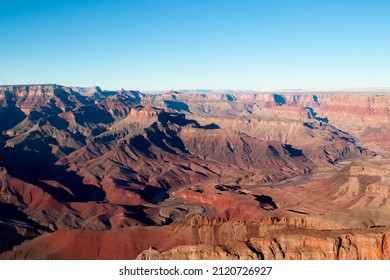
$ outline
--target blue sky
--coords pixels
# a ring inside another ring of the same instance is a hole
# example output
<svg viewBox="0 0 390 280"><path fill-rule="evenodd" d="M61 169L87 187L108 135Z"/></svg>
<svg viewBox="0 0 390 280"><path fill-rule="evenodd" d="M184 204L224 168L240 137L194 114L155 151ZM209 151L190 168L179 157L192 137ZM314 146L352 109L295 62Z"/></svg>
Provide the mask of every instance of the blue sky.
<svg viewBox="0 0 390 280"><path fill-rule="evenodd" d="M98 85L107 89L117 89L121 88L146 90L185 89L239 89L270 90L300 88L390 87L390 1L382 0L212 0L205 1L183 0L79 0L16 0L10 1L0 0L0 84L53 83L65 85L89 86Z"/></svg>

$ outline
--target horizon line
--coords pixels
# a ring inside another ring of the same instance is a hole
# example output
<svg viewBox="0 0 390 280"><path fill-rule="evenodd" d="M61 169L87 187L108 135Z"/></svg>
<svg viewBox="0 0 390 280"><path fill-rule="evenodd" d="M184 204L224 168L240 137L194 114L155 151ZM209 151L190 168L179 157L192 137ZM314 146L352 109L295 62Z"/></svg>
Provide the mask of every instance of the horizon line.
<svg viewBox="0 0 390 280"><path fill-rule="evenodd" d="M72 88L81 88L85 89L92 88L99 88L103 91L118 91L123 90L138 91L148 93L165 93L173 91L182 92L202 92L206 93L231 92L231 93L238 92L244 93L245 92L258 93L265 92L307 92L311 91L316 92L327 92L350 91L390 91L390 86L386 87L382 87L378 86L374 87L356 87L334 88L295 88L273 89L248 89L216 88L199 88L163 89L156 89L152 90L148 89L127 89L123 88L110 89L106 89L98 85L86 86L82 86L66 85L54 83L32 83L30 84L0 84L0 87L12 87L35 86L56 86Z"/></svg>

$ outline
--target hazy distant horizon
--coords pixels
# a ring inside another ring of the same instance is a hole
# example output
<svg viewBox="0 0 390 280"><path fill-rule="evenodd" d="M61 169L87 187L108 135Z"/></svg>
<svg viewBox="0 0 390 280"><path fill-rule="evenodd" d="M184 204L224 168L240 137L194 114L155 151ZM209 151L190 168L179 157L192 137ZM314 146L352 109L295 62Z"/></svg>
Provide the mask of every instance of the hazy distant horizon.
<svg viewBox="0 0 390 280"><path fill-rule="evenodd" d="M390 87L373 87L351 88L307 88L285 89L267 89L263 90L249 89L235 89L223 88L219 89L197 88L193 89L189 88L173 89L165 89L151 90L147 89L127 88L122 87L118 88L108 89L103 87L99 85L81 86L73 85L68 85L53 83L42 83L40 84L0 84L0 87L15 86L61 86L71 88L82 88L87 89L97 87L104 91L110 91L129 90L138 91L144 93L148 93L157 94L166 93L172 91L182 92L187 93L230 93L277 93L279 92L284 93L293 92L291 93L300 92L304 93L311 92L363 92L367 93L371 92L375 93L380 92L390 92Z"/></svg>

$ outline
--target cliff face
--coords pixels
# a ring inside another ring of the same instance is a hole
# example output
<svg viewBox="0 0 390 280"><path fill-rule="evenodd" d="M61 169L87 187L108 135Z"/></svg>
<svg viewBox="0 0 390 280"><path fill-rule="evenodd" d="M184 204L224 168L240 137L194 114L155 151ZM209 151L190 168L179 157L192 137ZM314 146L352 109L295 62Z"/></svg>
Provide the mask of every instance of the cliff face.
<svg viewBox="0 0 390 280"><path fill-rule="evenodd" d="M229 242L223 245L201 245L179 246L164 252L152 249L145 250L136 258L140 260L213 260L217 259L226 260L389 260L389 254L388 244L389 240L389 233L383 233L373 234L367 233L356 235L343 234L333 237L321 238L303 235L295 235L289 236L287 232L286 235L280 236L272 239L253 238L246 242Z"/></svg>
<svg viewBox="0 0 390 280"><path fill-rule="evenodd" d="M349 231L344 230L324 231L292 227L278 221L273 226L256 223L247 224L223 222L216 222L204 219L201 221L192 221L192 227L202 245L182 245L162 252L152 248L147 249L137 256L137 259L224 259L229 260L242 259L251 260L255 259L278 260L298 260L302 259L311 260L375 260L390 259L390 249L388 245L390 240L390 232L388 228L376 229L368 229ZM204 236L213 236L213 238L204 240Z"/></svg>
<svg viewBox="0 0 390 280"><path fill-rule="evenodd" d="M270 221L247 223L220 219L194 218L187 222L169 226L151 227L138 227L100 232L92 231L58 231L54 233L44 235L14 248L13 252L7 252L0 255L0 259L139 259L143 260L158 259L223 259L231 260L242 259L252 260L261 259L269 260L296 259L309 259L313 260L330 259L351 260L366 259L377 260L390 258L389 240L390 234L389 228L380 228L353 230L342 230L324 231L293 227L286 224L282 221Z"/></svg>

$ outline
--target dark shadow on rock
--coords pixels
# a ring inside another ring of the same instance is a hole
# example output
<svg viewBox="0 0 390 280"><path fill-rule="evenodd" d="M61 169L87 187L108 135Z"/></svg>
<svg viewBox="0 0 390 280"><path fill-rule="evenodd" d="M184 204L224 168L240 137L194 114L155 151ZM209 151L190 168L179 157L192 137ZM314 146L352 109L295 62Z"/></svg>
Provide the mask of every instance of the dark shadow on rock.
<svg viewBox="0 0 390 280"><path fill-rule="evenodd" d="M167 106L168 109L171 109L177 111L184 111L190 113L191 113L189 107L186 103L180 101L164 100L164 102Z"/></svg>
<svg viewBox="0 0 390 280"><path fill-rule="evenodd" d="M50 124L59 130L67 130L68 126L69 126L69 122L68 122L64 119L54 115L50 116L49 115L46 119Z"/></svg>
<svg viewBox="0 0 390 280"><path fill-rule="evenodd" d="M86 105L91 105L94 103L94 99L87 96L85 96L76 91L69 89L66 89L71 91L66 91L62 86L58 86L58 87L54 89L54 95L61 100L61 101L66 107L74 109L75 108L81 104L79 103Z"/></svg>
<svg viewBox="0 0 390 280"><path fill-rule="evenodd" d="M278 208L274 201L273 201L272 197L265 195L254 195L255 199L260 203L260 207L263 209L268 211L277 209Z"/></svg>
<svg viewBox="0 0 390 280"><path fill-rule="evenodd" d="M75 102L70 100L70 94L63 89L62 87L57 87L59 88L54 89L54 94L64 105L66 107L72 108L72 109L76 107L76 106Z"/></svg>
<svg viewBox="0 0 390 280"><path fill-rule="evenodd" d="M164 185L163 188L160 188L152 186L147 186L142 189L134 189L130 190L140 195L142 199L150 203L156 204L162 202L168 198L169 198L168 189L171 187L167 185Z"/></svg>
<svg viewBox="0 0 390 280"><path fill-rule="evenodd" d="M184 148L184 145L180 138L176 136L174 132L171 132L170 138L169 136L164 133L160 130L157 123L154 123L150 128L146 130L147 135L147 139L156 146L162 150L169 153L177 155L177 152L171 148L172 147L179 148ZM166 143L169 143L171 147L168 146Z"/></svg>
<svg viewBox="0 0 390 280"><path fill-rule="evenodd" d="M158 123L154 123L150 128L146 130L147 134L147 138L155 145L161 149L165 151L173 154L177 154L176 149L178 149L184 153L189 153L180 137L178 136L177 131L172 125L181 126L185 126L189 125L196 128L201 129L219 129L219 126L213 123L205 126L201 126L197 121L193 120L186 119L184 114L171 114L163 112L159 114L158 118L161 124L161 126L158 125Z"/></svg>
<svg viewBox="0 0 390 280"><path fill-rule="evenodd" d="M238 190L242 188L241 187L237 185L232 186L226 185L218 185L214 186L214 188L220 191L226 191L233 192Z"/></svg>
<svg viewBox="0 0 390 280"><path fill-rule="evenodd" d="M6 107L1 107L0 110L0 133L5 130L7 130L13 127L22 121L26 118L26 116L23 112L23 111L18 108L13 105L15 104L8 104L8 106Z"/></svg>
<svg viewBox="0 0 390 280"><path fill-rule="evenodd" d="M138 135L130 139L130 148L133 152L137 154L141 153L143 155L149 158L155 159L157 157L150 151L151 145L151 144L145 137L141 135Z"/></svg>
<svg viewBox="0 0 390 280"><path fill-rule="evenodd" d="M274 156L279 157L280 157L280 153L271 145L270 146L269 144L268 149Z"/></svg>
<svg viewBox="0 0 390 280"><path fill-rule="evenodd" d="M279 105L280 106L286 104L286 100L285 97L279 94L273 94L274 99L275 103Z"/></svg>
<svg viewBox="0 0 390 280"><path fill-rule="evenodd" d="M306 123L302 124L306 127L309 127L307 128L313 129L314 128L312 124L304 122Z"/></svg>
<svg viewBox="0 0 390 280"><path fill-rule="evenodd" d="M347 137L343 136L340 138L348 142L355 144L355 140L351 137Z"/></svg>
<svg viewBox="0 0 390 280"><path fill-rule="evenodd" d="M315 118L314 119L325 123L329 123L329 121L327 117L325 118L318 117L316 112L315 112L313 108L309 107L305 107L305 109L309 111L309 117Z"/></svg>
<svg viewBox="0 0 390 280"><path fill-rule="evenodd" d="M16 228L10 225L6 224L0 223L0 254L4 252L12 250L13 247L20 244L26 240L27 238L23 236L18 233Z"/></svg>
<svg viewBox="0 0 390 280"><path fill-rule="evenodd" d="M55 165L57 158L52 154L49 144L53 141L49 136L44 139L48 142L31 141L27 143L28 150L23 147L7 148L0 150L0 156L3 160L3 164L10 175L23 181L39 187L44 191L48 193L54 198L60 201L68 201L79 202L96 201L100 202L105 200L105 192L101 189L93 185L84 184L82 178L74 172L70 172L66 171L66 166ZM41 180L53 180L67 187L72 192L70 193L64 189L56 188L45 183Z"/></svg>
<svg viewBox="0 0 390 280"><path fill-rule="evenodd" d="M115 120L114 119L110 113L96 106L82 106L73 111L75 118L77 123L82 124L86 124L90 123L95 124L101 124L99 123L107 124L111 123Z"/></svg>
<svg viewBox="0 0 390 280"><path fill-rule="evenodd" d="M299 214L307 215L307 213L305 212L295 210L291 209L288 209L287 211Z"/></svg>
<svg viewBox="0 0 390 280"><path fill-rule="evenodd" d="M231 102L236 101L236 97L232 95L226 95L226 97L227 101Z"/></svg>
<svg viewBox="0 0 390 280"><path fill-rule="evenodd" d="M145 209L149 209L147 207L140 205L135 206L127 205L119 205L122 207L126 210L133 213L126 213L125 216L136 220L141 222L146 225L155 225L155 222L146 216L149 215L145 213Z"/></svg>
<svg viewBox="0 0 390 280"><path fill-rule="evenodd" d="M301 157L305 155L303 153L302 150L298 149L296 149L289 144L287 144L283 145L284 148L288 153L289 154L293 157Z"/></svg>
<svg viewBox="0 0 390 280"><path fill-rule="evenodd" d="M213 123L209 124L208 124L199 128L204 129L210 129L208 130L218 129L220 128L217 124Z"/></svg>
<svg viewBox="0 0 390 280"><path fill-rule="evenodd" d="M0 203L0 254L7 251L12 250L13 247L18 245L27 240L39 235L41 233L38 231L53 232L48 228L41 225L34 221L29 219L25 213L21 211L14 205L6 203ZM17 227L24 229L22 230L29 233L23 235L18 232ZM18 226L14 226L15 221Z"/></svg>
<svg viewBox="0 0 390 280"><path fill-rule="evenodd" d="M161 112L158 117L159 121L166 127L169 123L181 126L185 126L190 125L196 128L203 129L218 129L220 128L217 124L213 123L202 126L196 121L195 120L187 119L185 114L173 114L165 112Z"/></svg>
<svg viewBox="0 0 390 280"><path fill-rule="evenodd" d="M6 221L7 220L21 221L27 225L32 227L33 229L40 230L48 232L52 232L49 228L42 226L36 222L32 220L30 220L26 214L18 209L18 207L14 205L6 203L0 203L0 220Z"/></svg>

